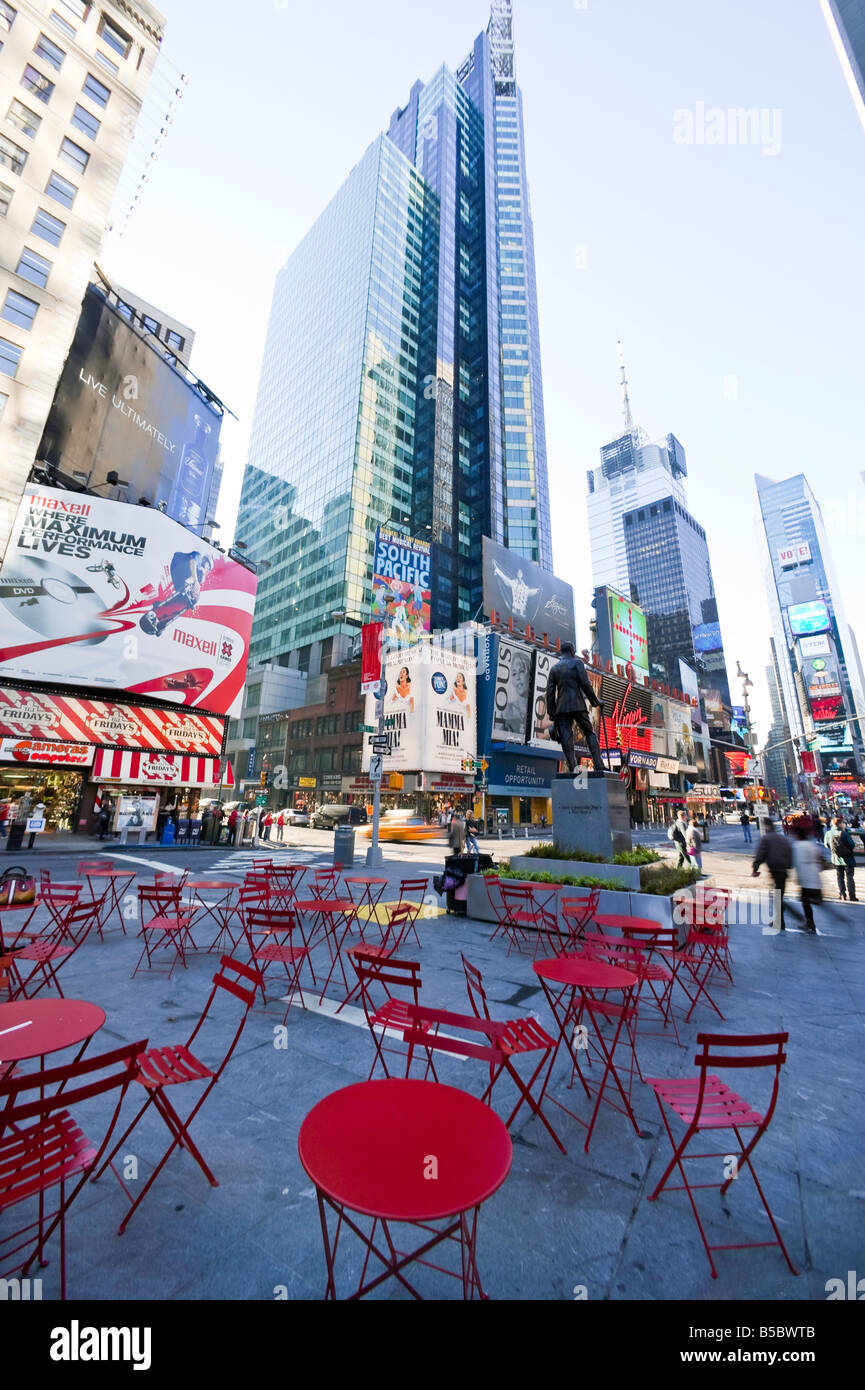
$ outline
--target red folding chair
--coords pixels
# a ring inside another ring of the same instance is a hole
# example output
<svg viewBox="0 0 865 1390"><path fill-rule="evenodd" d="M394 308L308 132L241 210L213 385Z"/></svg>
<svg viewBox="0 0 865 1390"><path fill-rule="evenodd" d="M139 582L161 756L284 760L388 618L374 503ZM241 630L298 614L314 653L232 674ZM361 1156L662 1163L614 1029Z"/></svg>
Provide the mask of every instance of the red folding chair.
<svg viewBox="0 0 865 1390"><path fill-rule="evenodd" d="M59 1226L60 1238L60 1298L66 1298L66 1215L110 1141L127 1090L147 1041L143 1041L47 1070L0 1072L0 1217L22 1202L36 1207L36 1218L0 1240L0 1264L33 1246L29 1253L1 1272L4 1279L19 1271L26 1275L37 1256L44 1267L46 1245ZM72 1111L81 1103L116 1091L116 1102L99 1146L86 1137ZM46 1211L46 1194L58 1189L58 1207L52 1212ZM92 1229L94 1213L90 1211L88 1224Z"/></svg>
<svg viewBox="0 0 865 1390"><path fill-rule="evenodd" d="M689 1022L693 1012L702 995L723 1022L723 1015L709 992L708 979L711 973L711 962L707 965L702 954L687 947L678 948L679 927L667 928L660 925L634 926L629 924L622 927L623 934L628 938L645 944L650 952L650 959L653 964L662 963L668 967L671 975L664 997L666 1010L672 1018L673 989L677 984L689 1001L690 1006L685 1021Z"/></svg>
<svg viewBox="0 0 865 1390"><path fill-rule="evenodd" d="M83 886L79 884L52 884L48 882L43 882L40 889L40 897L49 914L50 922L57 926L61 924L64 920L66 910L71 906L79 902Z"/></svg>
<svg viewBox="0 0 865 1390"><path fill-rule="evenodd" d="M387 961L398 953L410 929L412 908L407 904L392 908L379 945L371 945L361 942L349 948L346 953L354 966L359 952L368 958ZM348 993L338 1013L359 993L360 985L356 987Z"/></svg>
<svg viewBox="0 0 865 1390"><path fill-rule="evenodd" d="M557 916L536 901L533 888L502 883L500 888L502 900L506 911L504 929L511 942L507 953L508 957L512 949L521 950L520 936L524 944L533 945L535 956L545 937L555 954L553 942L559 939ZM529 931L537 933L533 944L530 939Z"/></svg>
<svg viewBox="0 0 865 1390"><path fill-rule="evenodd" d="M158 950L174 950L168 974L169 980L179 960L187 969L186 948L196 949L190 933L190 926L194 913L181 907L181 891L179 887L161 888L140 884L138 892L141 923L138 934L143 942L143 949L131 977L135 978L146 956L148 969L152 969L154 953ZM149 910L151 914L149 918L145 915Z"/></svg>
<svg viewBox="0 0 865 1390"><path fill-rule="evenodd" d="M191 1154L212 1186L219 1185L189 1133L189 1127L228 1064L239 1042L258 989L263 987L260 974L254 967L223 956L205 1007L187 1043L147 1049L142 1053L134 1080L147 1091L146 1100L93 1179L98 1180L110 1164L132 1205L118 1228L118 1234L123 1234L130 1220L175 1149L180 1145ZM113 1160L151 1105L160 1113L172 1137L172 1142L135 1199L113 1167ZM231 996L243 1005L239 1023L227 1050L215 1070L200 1060L191 1050L206 1020L218 992ZM169 1088L196 1082L205 1082L205 1089L184 1121L169 1098Z"/></svg>
<svg viewBox="0 0 865 1390"><path fill-rule="evenodd" d="M639 982L635 997L635 1004L639 1010L640 1003L647 1003L660 1014L664 1031L650 1030L637 1027L636 1031L649 1036L665 1037L668 1024L672 1023L676 1044L681 1046L674 1013L668 1008L668 992L672 979L672 972L659 960L652 959L650 947L627 936L616 936L597 933L586 933L582 940L582 953L596 959L627 969L637 976Z"/></svg>
<svg viewBox="0 0 865 1390"><path fill-rule="evenodd" d="M561 912L567 931L566 937L555 945L556 954L561 955L579 951L582 938L587 928L592 924L597 915L600 898L600 888L595 888L582 893L563 898L561 904Z"/></svg>
<svg viewBox="0 0 865 1390"><path fill-rule="evenodd" d="M80 903L73 901L58 914L54 928L33 940L23 949L12 952L9 958L13 983L11 999L33 998L45 988L56 989L60 997L64 997L58 975L59 971L79 949L93 928L99 926L99 903L91 901ZM32 966L28 973L21 968L24 964Z"/></svg>
<svg viewBox="0 0 865 1390"><path fill-rule="evenodd" d="M307 946L292 945L292 936L295 931L301 935L296 914L289 910L249 909L244 916L245 928L252 962L260 971L263 1006L267 1005L264 984L268 969L279 964L284 970L287 1001L284 1024L287 1020L295 993L299 993L302 1008L306 1008L300 981L300 973L304 963L310 961ZM261 944L256 944L254 938L263 937Z"/></svg>
<svg viewBox="0 0 865 1390"><path fill-rule="evenodd" d="M696 1044L702 1049L694 1059L699 1074L696 1078L645 1079L655 1094L674 1154L648 1200L656 1201L676 1167L683 1181L668 1191L686 1190L709 1262L713 1279L718 1277L712 1251L780 1246L791 1273L797 1275L753 1166L752 1157L754 1149L770 1123L777 1101L781 1066L785 1063L788 1033L761 1035L716 1035L700 1033ZM693 1194L701 1188L718 1187L723 1197L747 1166L776 1240L745 1243L710 1244ZM771 1097L764 1113L760 1113L709 1070L760 1068L773 1070ZM734 1132L739 1152L686 1153L693 1138L702 1131L724 1129ZM701 1159L713 1160L723 1176L720 1181L698 1184L689 1181L684 1164ZM674 1112L687 1126L681 1141L675 1140L665 1107ZM744 1130L753 1130L753 1135L746 1144Z"/></svg>
<svg viewBox="0 0 865 1390"><path fill-rule="evenodd" d="M415 926L429 891L429 882L428 878L402 880L400 884L398 904L399 908L406 905L412 906L412 916L409 930L414 936L419 949L421 943Z"/></svg>
<svg viewBox="0 0 865 1390"><path fill-rule="evenodd" d="M303 878L307 871L307 866L286 864L275 867L270 878L270 895L273 906L280 910L291 909L298 898L298 892Z"/></svg>
<svg viewBox="0 0 865 1390"><path fill-rule="evenodd" d="M379 1061L387 1078L391 1076L384 1054L389 1053L405 1058L405 1077L409 1076L417 1044L412 1042L404 1053L399 1047L385 1047L385 1037L403 1039L404 1029L415 1027L408 1011L410 1005L417 1005L421 987L420 964L381 956L378 948L357 946L350 953L358 982L357 988L375 1049L375 1053L368 1080L372 1078ZM423 1079L427 1079L430 1070L437 1081L431 1055L427 1050L427 1063ZM407 992L408 998L401 998L392 992L392 987L397 987Z"/></svg>
<svg viewBox="0 0 865 1390"><path fill-rule="evenodd" d="M264 905L269 901L271 890L271 879L269 875L254 872L245 875L241 892L251 896L256 895L259 900L259 905Z"/></svg>
<svg viewBox="0 0 865 1390"><path fill-rule="evenodd" d="M336 869L315 869L313 875L314 885L313 896L321 901L330 898L338 898L340 894L340 871Z"/></svg>
<svg viewBox="0 0 865 1390"><path fill-rule="evenodd" d="M491 942L500 934L507 934L507 911L502 900L501 891L502 884L499 875L487 872L483 876L487 891L489 902L496 919L496 925L489 938Z"/></svg>
<svg viewBox="0 0 865 1390"><path fill-rule="evenodd" d="M534 1113L540 1118L562 1152L566 1150L532 1095L532 1088L555 1051L556 1042L532 1016L499 1023L500 1030L497 1040L504 1053L503 1067L495 1077L490 1067L490 1090L502 1069L509 1074L520 1092L520 1099L506 1122L506 1127L510 1128L523 1104L527 1102ZM461 954L468 996L473 1013L480 1020L492 1021L481 972ZM531 1053L541 1053L538 1064L528 1081L524 1082L510 1058Z"/></svg>
<svg viewBox="0 0 865 1390"><path fill-rule="evenodd" d="M676 903L676 913L689 928L684 948L702 957L703 961L709 964L709 974L725 975L728 983L733 984L727 913L731 898L730 890L708 889L694 897Z"/></svg>

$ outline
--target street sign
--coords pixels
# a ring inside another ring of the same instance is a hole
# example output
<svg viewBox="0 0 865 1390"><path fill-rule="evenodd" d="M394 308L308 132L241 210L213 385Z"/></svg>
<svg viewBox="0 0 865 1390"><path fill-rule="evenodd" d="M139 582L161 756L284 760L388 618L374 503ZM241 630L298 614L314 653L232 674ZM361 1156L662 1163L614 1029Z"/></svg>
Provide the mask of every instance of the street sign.
<svg viewBox="0 0 865 1390"><path fill-rule="evenodd" d="M372 757L370 761L369 780L373 785L380 784L383 779L383 757L377 755Z"/></svg>
<svg viewBox="0 0 865 1390"><path fill-rule="evenodd" d="M46 822L43 818L31 817L26 824L26 832L33 833L39 833L44 831Z"/></svg>
<svg viewBox="0 0 865 1390"><path fill-rule="evenodd" d="M391 750L391 741L389 736L375 736L368 741L375 752L385 752L389 753Z"/></svg>
<svg viewBox="0 0 865 1390"><path fill-rule="evenodd" d="M489 762L485 759L481 759L480 766L483 773L487 773L489 766Z"/></svg>
<svg viewBox="0 0 865 1390"><path fill-rule="evenodd" d="M363 725L361 731L361 732L366 733L373 734L377 733L377 726L373 725Z"/></svg>
<svg viewBox="0 0 865 1390"><path fill-rule="evenodd" d="M261 807L266 806L268 798L266 793L257 793L255 801L256 806Z"/></svg>

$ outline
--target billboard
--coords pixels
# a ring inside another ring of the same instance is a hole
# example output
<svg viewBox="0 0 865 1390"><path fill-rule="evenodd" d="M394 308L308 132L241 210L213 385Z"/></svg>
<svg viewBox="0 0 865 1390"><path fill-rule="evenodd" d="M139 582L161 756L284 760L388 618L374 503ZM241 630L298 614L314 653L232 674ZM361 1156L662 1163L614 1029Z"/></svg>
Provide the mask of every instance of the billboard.
<svg viewBox="0 0 865 1390"><path fill-rule="evenodd" d="M499 644L495 683L491 737L493 741L502 741L525 745L527 740L527 726L529 718L529 704L532 693L532 651L529 647L502 638Z"/></svg>
<svg viewBox="0 0 865 1390"><path fill-rule="evenodd" d="M613 660L633 666L636 672L647 679L649 673L647 647L647 631L645 615L640 608L608 591Z"/></svg>
<svg viewBox="0 0 865 1390"><path fill-rule="evenodd" d="M99 289L91 285L85 296L75 334L56 392L37 456L92 488L105 484L108 472L115 471L126 490L123 500L135 503L144 498L153 508L164 504L166 515L200 533L207 519L223 410L199 391L113 308Z"/></svg>
<svg viewBox="0 0 865 1390"><path fill-rule="evenodd" d="M802 637L799 641L799 649L803 658L810 658L831 655L831 646L828 636L822 635L809 637Z"/></svg>
<svg viewBox="0 0 865 1390"><path fill-rule="evenodd" d="M476 661L474 657L424 643L411 652L393 652L387 656L385 665L384 726L391 739L391 752L384 760L384 772L419 771L461 773L464 759L476 757L477 737ZM367 696L365 723L378 724L378 703L375 693ZM364 772L369 770L370 746L364 748Z"/></svg>
<svg viewBox="0 0 865 1390"><path fill-rule="evenodd" d="M557 641L576 644L573 588L517 552L509 550L485 536L483 540L483 593L484 613L489 617L493 611L505 622L512 620L520 630L530 626L539 634L546 634L552 645Z"/></svg>
<svg viewBox="0 0 865 1390"><path fill-rule="evenodd" d="M822 657L814 657L803 662L802 673L810 699L820 699L826 697L841 696L843 692L838 671L835 669L834 662Z"/></svg>
<svg viewBox="0 0 865 1390"><path fill-rule="evenodd" d="M546 697L549 673L558 660L557 653L539 649L536 653L531 709L531 723L529 731L529 743L533 746L549 749L551 742L550 733L552 722L548 715Z"/></svg>
<svg viewBox="0 0 865 1390"><path fill-rule="evenodd" d="M720 624L719 622L696 625L693 629L693 636L695 652L706 653L722 650L723 646Z"/></svg>
<svg viewBox="0 0 865 1390"><path fill-rule="evenodd" d="M812 717L816 723L827 723L836 722L844 717L844 706L843 697L839 695L819 698L809 700Z"/></svg>
<svg viewBox="0 0 865 1390"><path fill-rule="evenodd" d="M1 738L0 743L0 758L27 764L89 767L92 763L94 758L94 749L92 745L76 743L70 744L34 739Z"/></svg>
<svg viewBox="0 0 865 1390"><path fill-rule="evenodd" d="M411 540L380 527L377 531L373 567L373 621L383 624L386 637L404 645L417 641L431 630L431 549L429 544L415 539Z"/></svg>
<svg viewBox="0 0 865 1390"><path fill-rule="evenodd" d="M36 738L41 740L106 745L142 750L178 752L201 757L218 757L221 751L224 731L224 719L177 709L154 709L124 704L111 704L68 696L56 696L0 686L0 737L14 739Z"/></svg>
<svg viewBox="0 0 865 1390"><path fill-rule="evenodd" d="M28 485L19 509L0 574L0 679L114 689L234 717L240 714L256 590L254 575L159 512L86 495Z"/></svg>
<svg viewBox="0 0 865 1390"><path fill-rule="evenodd" d="M786 611L791 631L794 636L804 636L817 634L829 631L831 627L831 619L826 603L820 600L791 606Z"/></svg>
<svg viewBox="0 0 865 1390"><path fill-rule="evenodd" d="M788 568L802 564L811 563L812 559L810 543L802 543L778 549L776 553L778 564L783 568Z"/></svg>

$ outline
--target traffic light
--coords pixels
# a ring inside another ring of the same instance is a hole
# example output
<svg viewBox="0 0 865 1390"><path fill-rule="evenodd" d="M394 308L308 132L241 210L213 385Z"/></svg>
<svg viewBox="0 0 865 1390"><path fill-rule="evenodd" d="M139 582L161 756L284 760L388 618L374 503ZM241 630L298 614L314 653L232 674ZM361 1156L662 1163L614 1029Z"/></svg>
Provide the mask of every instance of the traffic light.
<svg viewBox="0 0 865 1390"><path fill-rule="evenodd" d="M265 769L261 771L260 778L260 787L264 790L267 786L267 779L268 775Z"/></svg>

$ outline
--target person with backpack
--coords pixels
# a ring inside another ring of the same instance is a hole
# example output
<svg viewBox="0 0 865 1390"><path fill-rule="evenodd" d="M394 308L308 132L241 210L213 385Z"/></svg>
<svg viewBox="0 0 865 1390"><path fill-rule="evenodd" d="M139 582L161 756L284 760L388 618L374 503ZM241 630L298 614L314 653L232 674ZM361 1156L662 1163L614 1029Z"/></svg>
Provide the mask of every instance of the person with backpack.
<svg viewBox="0 0 865 1390"><path fill-rule="evenodd" d="M836 871L839 893L843 901L858 902L855 887L855 843L842 817L835 816L823 842L831 853L833 865Z"/></svg>
<svg viewBox="0 0 865 1390"><path fill-rule="evenodd" d="M692 822L686 829L685 836L688 855L692 866L702 871L702 849L704 841L704 834L697 822Z"/></svg>
<svg viewBox="0 0 865 1390"><path fill-rule="evenodd" d="M482 827L479 822L475 820L471 811L466 818L465 823L465 830L467 851L471 854L478 855L480 852L476 836Z"/></svg>
<svg viewBox="0 0 865 1390"><path fill-rule="evenodd" d="M668 840L676 845L678 852L676 868L689 867L689 862L687 840L687 823L684 817L684 812L680 810L676 819L668 829Z"/></svg>

